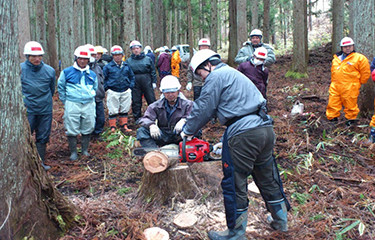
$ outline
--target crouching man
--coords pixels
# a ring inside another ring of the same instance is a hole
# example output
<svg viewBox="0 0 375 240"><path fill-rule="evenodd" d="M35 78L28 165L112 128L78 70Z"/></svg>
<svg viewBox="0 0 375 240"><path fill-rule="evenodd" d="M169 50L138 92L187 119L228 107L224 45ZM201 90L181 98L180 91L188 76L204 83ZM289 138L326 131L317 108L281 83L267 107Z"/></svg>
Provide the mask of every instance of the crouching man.
<svg viewBox="0 0 375 240"><path fill-rule="evenodd" d="M159 146L163 146L169 144L178 144L181 140L180 133L192 108L193 102L189 100L180 98L179 95L179 91L181 87L180 83L177 77L169 75L162 79L160 86L160 90L164 96L164 97L148 106L148 107L144 115L140 120L141 127L137 131L137 139L140 143L142 147L146 147L155 148Z"/></svg>

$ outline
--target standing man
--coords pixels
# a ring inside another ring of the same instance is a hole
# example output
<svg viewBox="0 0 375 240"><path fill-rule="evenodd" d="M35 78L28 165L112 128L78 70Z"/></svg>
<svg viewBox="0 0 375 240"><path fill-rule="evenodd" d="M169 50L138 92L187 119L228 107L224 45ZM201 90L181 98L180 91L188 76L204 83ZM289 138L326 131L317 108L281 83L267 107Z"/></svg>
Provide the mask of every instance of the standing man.
<svg viewBox="0 0 375 240"><path fill-rule="evenodd" d="M245 235L247 223L247 210L249 202L247 195L247 179L249 175L253 176L255 182L259 189L268 209L271 213L273 220L270 225L276 230L287 231L287 211L290 207L284 193L274 157L273 150L275 139L271 117L266 114L265 109L266 101L253 83L246 78L243 74L221 62L219 55L211 50L200 50L193 57L190 64L194 74L199 74L205 81L201 95L194 103L193 109L189 116L181 134L182 138L186 137L189 139L213 117L214 113L218 118L220 123L227 126L222 143L222 160L224 177L221 184L223 190L225 210L228 230L222 232L208 231L209 238L217 240L226 239L242 239Z"/></svg>
<svg viewBox="0 0 375 240"><path fill-rule="evenodd" d="M186 90L191 91L191 90L193 86L193 90L194 96L193 95L194 100L198 99L200 95L202 87L204 83L203 79L198 75L193 73L190 67L188 69L187 76L188 82L186 86ZM199 50L206 49L210 49L210 40L206 38L203 38L199 40L198 45Z"/></svg>
<svg viewBox="0 0 375 240"><path fill-rule="evenodd" d="M267 49L268 53L267 52L267 57L264 62L264 66L269 67L273 64L275 63L276 59L275 55L273 51L273 48L269 45L261 42L262 38L262 33L263 32L258 29L254 29L249 35L250 41L246 41L243 46L239 51L234 61L238 64L248 61L251 59L257 47L263 47Z"/></svg>
<svg viewBox="0 0 375 240"><path fill-rule="evenodd" d="M145 55L142 51L142 44L138 41L135 40L130 43L130 47L132 54L130 58L126 62L131 68L135 75L135 84L134 88L132 92L132 110L134 118L138 125L138 120L142 115L142 95L144 95L148 105L156 101L155 96L154 90L156 87L157 78L156 77L155 67L151 59Z"/></svg>
<svg viewBox="0 0 375 240"><path fill-rule="evenodd" d="M176 77L179 78L180 70L180 65L181 61L180 54L176 46L173 46L171 49L172 53L171 64L171 74Z"/></svg>
<svg viewBox="0 0 375 240"><path fill-rule="evenodd" d="M181 140L180 135L179 135L185 122L187 117L191 111L193 103L189 100L185 99L179 97L179 91L181 86L179 81L176 77L169 75L162 79L160 86L160 90L164 96L164 97L148 106L148 107L144 115L140 120L141 127L137 131L137 139L140 143L142 147L156 148L158 146L162 146L173 143L178 144Z"/></svg>
<svg viewBox="0 0 375 240"><path fill-rule="evenodd" d="M44 164L45 160L46 144L48 143L51 130L53 102L52 99L55 89L55 70L51 67L42 61L43 57L44 51L40 43L34 41L30 41L24 45L24 54L26 58L25 62L21 63L21 79L23 98L27 111L27 117L30 125L31 133L36 132L36 144L39 155L42 160L42 165L45 170L49 170L51 167Z"/></svg>
<svg viewBox="0 0 375 240"><path fill-rule="evenodd" d="M146 46L144 49L144 52L146 56L150 57L154 64L155 64L155 53L154 55L153 51L150 46Z"/></svg>
<svg viewBox="0 0 375 240"><path fill-rule="evenodd" d="M134 86L135 82L135 77L133 72L129 65L126 62L122 61L124 54L123 50L119 45L114 45L111 49L111 53L113 57L112 61L104 67L103 71L104 75L104 87L107 94L107 103L109 118L109 124L112 132L115 132L117 124L117 115L119 118L120 126L123 131L128 132L133 131L128 128L128 111L130 110L131 102L132 90Z"/></svg>
<svg viewBox="0 0 375 240"><path fill-rule="evenodd" d="M341 51L335 54L332 61L331 74L331 84L329 90L329 99L326 111L326 116L329 121L337 122L340 115L340 112L343 106L347 125L349 126L355 123L359 111L357 101L360 91L361 84L363 84L367 82L371 74L368 59L362 54L355 52L353 38L345 37L340 41Z"/></svg>
<svg viewBox="0 0 375 240"><path fill-rule="evenodd" d="M105 96L104 83L104 77L102 69L97 62L96 57L97 57L97 53L94 46L90 44L85 45L87 46L90 52L89 64L90 70L91 70L96 74L98 85L96 92L95 98L96 112L95 127L93 132L92 135L94 139L99 139L99 136L102 132L104 127L105 121L105 115L103 101Z"/></svg>
<svg viewBox="0 0 375 240"><path fill-rule="evenodd" d="M74 51L75 61L73 66L66 68L61 73L58 82L58 87L59 97L63 104L65 109L64 114L64 123L68 139L70 154L70 160L74 161L78 159L77 150L77 137L80 133L81 135L82 155L89 156L88 150L90 139L90 134L94 131L96 114L95 107L95 96L98 84L96 75L88 66L90 56L90 52L87 46L80 46Z"/></svg>
<svg viewBox="0 0 375 240"><path fill-rule="evenodd" d="M96 59L99 66L103 69L105 65L112 61L112 57L104 53L104 49L105 50L102 46L97 46L96 45L95 50L97 53Z"/></svg>
<svg viewBox="0 0 375 240"><path fill-rule="evenodd" d="M166 76L171 74L171 54L170 56L168 47L164 46L162 49L159 56L158 55L157 65L157 69L158 67L160 81Z"/></svg>

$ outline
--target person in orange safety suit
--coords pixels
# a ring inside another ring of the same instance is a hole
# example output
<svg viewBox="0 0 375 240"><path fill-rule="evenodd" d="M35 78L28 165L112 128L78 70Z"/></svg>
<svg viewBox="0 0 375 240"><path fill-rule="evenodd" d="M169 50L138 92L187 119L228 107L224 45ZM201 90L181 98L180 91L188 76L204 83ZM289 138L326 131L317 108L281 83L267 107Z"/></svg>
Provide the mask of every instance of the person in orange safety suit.
<svg viewBox="0 0 375 240"><path fill-rule="evenodd" d="M175 46L174 46L170 49L172 50L171 67L171 74L176 77L179 78L180 65L181 61L180 54L179 52Z"/></svg>
<svg viewBox="0 0 375 240"><path fill-rule="evenodd" d="M345 37L340 41L341 51L334 55L332 62L331 73L331 84L329 90L329 99L326 111L327 119L334 122L338 121L342 107L344 107L344 111L347 125L349 126L355 123L359 110L357 100L360 90L361 85L367 82L370 76L370 66L367 58L362 54L355 52L353 38Z"/></svg>

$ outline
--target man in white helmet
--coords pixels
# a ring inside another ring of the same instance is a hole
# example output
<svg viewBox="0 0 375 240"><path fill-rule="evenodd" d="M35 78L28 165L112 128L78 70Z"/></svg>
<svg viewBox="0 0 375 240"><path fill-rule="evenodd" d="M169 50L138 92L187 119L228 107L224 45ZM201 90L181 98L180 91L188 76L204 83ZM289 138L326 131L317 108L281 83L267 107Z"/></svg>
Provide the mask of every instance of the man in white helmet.
<svg viewBox="0 0 375 240"><path fill-rule="evenodd" d="M146 46L144 49L144 52L146 56L150 57L153 63L155 64L155 58L156 58L154 53L153 52L152 48L150 46Z"/></svg>
<svg viewBox="0 0 375 240"><path fill-rule="evenodd" d="M119 120L119 124L122 131L127 132L133 131L128 127L128 113L130 109L132 100L132 90L135 85L135 76L132 69L127 63L123 61L124 52L122 48L118 45L114 45L111 49L113 60L105 66L103 70L104 76L104 87L107 94L107 105L109 118L108 122L112 132L115 132L117 125L117 117Z"/></svg>
<svg viewBox="0 0 375 240"><path fill-rule="evenodd" d="M264 66L265 59L267 58L267 49L263 47L259 47L255 50L254 54L250 60L240 64L237 69L250 79L255 85L262 94L265 99L267 99L266 94L266 90L268 82L268 76L269 72L268 68Z"/></svg>
<svg viewBox="0 0 375 240"><path fill-rule="evenodd" d="M190 67L188 68L187 77L187 81L186 90L191 91L192 87L193 89L193 99L195 100L199 98L201 91L202 87L204 83L203 79L198 75L193 73ZM198 44L198 48L199 50L206 49L210 49L211 43L210 45L210 40L207 38L203 38L199 40Z"/></svg>
<svg viewBox="0 0 375 240"><path fill-rule="evenodd" d="M175 76L169 75L162 79L160 86L160 90L164 96L164 97L148 106L148 107L144 115L140 120L141 127L137 131L137 139L143 147L147 147L154 148L172 143L177 144L181 141L180 134L182 128L186 121L186 118L189 114L192 108L193 103L189 100L178 97L181 86L179 80Z"/></svg>
<svg viewBox="0 0 375 240"><path fill-rule="evenodd" d="M216 144L213 149L222 148L222 162L224 177L221 185L223 190L225 210L228 230L224 231L208 231L209 239L219 240L230 239L244 239L247 225L247 210L249 202L247 195L247 179L251 174L260 191L268 209L271 213L273 220L270 225L276 230L287 231L287 209L290 207L286 199L273 154L275 135L273 130L272 119L265 111L266 101L256 87L248 78L238 71L221 62L220 55L211 50L205 49L197 52L193 57L190 64L194 74L199 74L205 81L200 97L195 101L191 112L181 133L182 138L191 139L193 135L209 121L215 113L222 125L227 125L221 144Z"/></svg>
<svg viewBox="0 0 375 240"><path fill-rule="evenodd" d="M96 109L95 108L95 97L98 84L96 75L89 67L90 51L87 46L80 46L74 51L75 61L73 66L66 68L61 73L58 82L58 90L60 99L64 105L64 123L68 139L70 154L70 160L74 161L78 159L77 150L77 136L81 134L81 140L82 154L86 156L90 156L88 150L90 139L90 135L93 131L95 126Z"/></svg>
<svg viewBox="0 0 375 240"><path fill-rule="evenodd" d="M371 74L368 59L362 54L355 52L353 38L345 37L340 41L341 51L335 54L332 61L331 74L331 84L329 90L329 99L326 111L327 119L334 122L338 121L342 107L344 107L345 119L348 126L354 124L359 112L357 101L360 91L361 84L363 84L367 82Z"/></svg>
<svg viewBox="0 0 375 240"><path fill-rule="evenodd" d="M132 92L132 110L134 119L137 124L139 119L142 115L142 94L146 100L148 105L149 105L156 101L154 90L156 87L156 82L157 82L155 66L151 59L142 52L142 45L139 41L135 40L130 43L130 49L132 53L129 59L126 60L126 63L130 66L133 71L135 75L135 84L134 88Z"/></svg>
<svg viewBox="0 0 375 240"><path fill-rule="evenodd" d="M165 47L162 47L162 50L159 55L157 59L157 63L156 64L158 69L160 82L165 76L172 74L171 73L171 57L172 57L169 53L169 49L167 46L163 46Z"/></svg>
<svg viewBox="0 0 375 240"><path fill-rule="evenodd" d="M37 150L42 160L42 165L46 171L51 168L43 163L45 162L46 144L48 143L51 130L53 103L52 99L55 89L55 70L51 67L42 61L43 57L44 51L39 42L31 41L24 45L24 54L26 58L25 62L21 63L21 79L23 98L27 111L27 117L30 125L31 133L35 132Z"/></svg>
<svg viewBox="0 0 375 240"><path fill-rule="evenodd" d="M250 61L257 47L263 47L267 49L267 57L264 62L264 66L269 67L273 64L275 63L276 59L273 49L270 45L263 43L262 42L262 31L258 29L253 29L255 30L252 30L249 36L250 40L245 42L243 47L240 49L234 61L238 64L248 61Z"/></svg>
<svg viewBox="0 0 375 240"><path fill-rule="evenodd" d="M172 53L171 62L171 73L172 75L177 77L178 79L180 76L180 65L181 61L180 54L176 46L173 46L171 49Z"/></svg>

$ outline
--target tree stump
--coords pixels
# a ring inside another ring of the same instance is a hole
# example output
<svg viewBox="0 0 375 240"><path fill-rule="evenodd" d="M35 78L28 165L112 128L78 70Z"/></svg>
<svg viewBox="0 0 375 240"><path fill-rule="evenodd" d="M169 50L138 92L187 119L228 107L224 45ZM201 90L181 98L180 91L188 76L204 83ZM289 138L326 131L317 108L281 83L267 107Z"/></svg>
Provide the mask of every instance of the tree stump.
<svg viewBox="0 0 375 240"><path fill-rule="evenodd" d="M153 228L148 228L144 230L144 233L146 240L169 240L169 236L168 232L163 229L162 229L158 227L151 227Z"/></svg>
<svg viewBox="0 0 375 240"><path fill-rule="evenodd" d="M201 193L194 178L194 176L191 170L186 164L182 165L177 165L178 161L178 155L166 153L162 149L159 151L154 151L147 153L144 159L144 163L145 169L140 187L138 193L138 199L139 199L148 203L158 203L163 205L168 203L169 200L174 198L180 201L186 201L184 200L194 198Z"/></svg>

